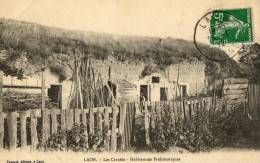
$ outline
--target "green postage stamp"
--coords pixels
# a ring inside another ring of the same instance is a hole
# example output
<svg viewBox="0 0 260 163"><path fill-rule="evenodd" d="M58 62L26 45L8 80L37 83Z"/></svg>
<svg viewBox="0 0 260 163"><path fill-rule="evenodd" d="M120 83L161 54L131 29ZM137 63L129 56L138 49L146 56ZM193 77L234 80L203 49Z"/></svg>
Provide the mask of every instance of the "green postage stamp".
<svg viewBox="0 0 260 163"><path fill-rule="evenodd" d="M213 11L210 22L211 34L210 42L213 44L218 44L239 43L248 43L253 41L252 25L251 10L250 8L245 8L241 9L235 9L221 10L217 10Z"/></svg>

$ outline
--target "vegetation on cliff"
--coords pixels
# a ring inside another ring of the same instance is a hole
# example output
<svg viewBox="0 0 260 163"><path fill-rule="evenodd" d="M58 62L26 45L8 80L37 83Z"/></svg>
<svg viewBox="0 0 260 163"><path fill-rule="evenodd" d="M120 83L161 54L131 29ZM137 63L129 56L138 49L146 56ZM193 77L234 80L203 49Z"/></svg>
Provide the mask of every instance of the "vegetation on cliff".
<svg viewBox="0 0 260 163"><path fill-rule="evenodd" d="M19 21L7 19L0 19L0 47L5 50L6 56L4 60L0 58L0 67L6 74L20 76L24 72L27 74L40 70L43 66L48 67L55 71L64 78L64 73L66 72L56 70L63 70L64 66L63 63L70 62L73 55L78 52L85 54L90 54L94 59L104 60L110 55L122 62L134 62L155 63L158 69L162 70L169 65L178 63L185 60L191 62L195 60L202 60L206 65L206 75L212 76L215 78L226 76L240 76L240 70L236 62L229 58L227 54L219 49L211 48L208 46L200 44L205 54L213 56L228 59L220 63L208 60L199 53L195 48L193 42L180 39L167 38L118 36L88 32L66 30L52 27L49 27L33 23ZM21 60L22 56L26 59L22 61L25 64L21 64Z"/></svg>

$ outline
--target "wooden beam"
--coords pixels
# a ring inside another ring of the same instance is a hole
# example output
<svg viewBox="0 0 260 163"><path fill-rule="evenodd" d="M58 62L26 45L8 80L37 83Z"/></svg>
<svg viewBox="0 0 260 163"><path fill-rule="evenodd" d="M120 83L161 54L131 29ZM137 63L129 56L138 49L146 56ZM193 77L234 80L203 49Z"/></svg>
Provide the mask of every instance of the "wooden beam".
<svg viewBox="0 0 260 163"><path fill-rule="evenodd" d="M0 112L4 111L3 110L3 73L4 72L0 71Z"/></svg>
<svg viewBox="0 0 260 163"><path fill-rule="evenodd" d="M222 89L227 90L225 89L232 90L243 89L247 89L248 88L248 84L224 84L224 88Z"/></svg>
<svg viewBox="0 0 260 163"><path fill-rule="evenodd" d="M249 80L244 78L226 78L228 79L224 79L224 84L247 84Z"/></svg>
<svg viewBox="0 0 260 163"><path fill-rule="evenodd" d="M43 67L42 71L42 75L41 86L41 109L44 110L45 108L45 95L46 97L45 92L45 70Z"/></svg>
<svg viewBox="0 0 260 163"><path fill-rule="evenodd" d="M113 114L112 123L112 127L111 142L111 148L113 152L116 152L117 148L117 136L116 132L117 120L118 109L117 107L113 107Z"/></svg>
<svg viewBox="0 0 260 163"><path fill-rule="evenodd" d="M8 116L7 119L8 117L7 123L8 121L8 128L9 144L9 150L15 150L17 145L17 113L15 112L10 112L9 114L8 112Z"/></svg>

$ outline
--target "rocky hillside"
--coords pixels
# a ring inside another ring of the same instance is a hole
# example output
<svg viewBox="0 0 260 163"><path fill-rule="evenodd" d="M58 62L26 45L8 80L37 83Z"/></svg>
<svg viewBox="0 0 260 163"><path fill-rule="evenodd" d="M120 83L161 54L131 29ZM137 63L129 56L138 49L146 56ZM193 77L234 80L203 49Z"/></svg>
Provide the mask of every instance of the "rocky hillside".
<svg viewBox="0 0 260 163"><path fill-rule="evenodd" d="M209 60L199 54L194 45L193 42L179 39L167 38L143 37L117 36L105 34L77 31L73 31L50 27L32 23L6 19L0 19L0 45L1 49L0 54L0 67L7 75L15 75L20 77L24 74L30 74L40 70L43 66L51 68L65 78L66 78L64 67L62 63L71 62L71 57L77 53L90 54L94 59L101 60L106 60L108 56L112 56L121 62L131 62L148 64L153 63L158 66L156 67L162 70L167 66L181 62L185 60L189 62L200 60L206 64L206 75L215 77L232 76L240 76L241 74L239 67L236 62L231 59L221 50L211 48L205 45L200 44L203 48L205 54L228 59L220 63Z"/></svg>
<svg viewBox="0 0 260 163"><path fill-rule="evenodd" d="M245 45L243 49L239 55L240 57L240 61L239 59L240 64L239 64L241 71L242 74L246 74L243 76L245 76L251 80L253 82L260 81L260 45L257 43L250 45Z"/></svg>

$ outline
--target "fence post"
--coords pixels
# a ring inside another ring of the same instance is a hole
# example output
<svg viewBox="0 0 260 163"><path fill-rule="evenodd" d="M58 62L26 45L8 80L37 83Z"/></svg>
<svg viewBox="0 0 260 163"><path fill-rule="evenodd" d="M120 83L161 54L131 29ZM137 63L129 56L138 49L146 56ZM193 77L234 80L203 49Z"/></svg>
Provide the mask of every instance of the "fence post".
<svg viewBox="0 0 260 163"><path fill-rule="evenodd" d="M175 123L174 110L174 104L172 99L171 101L169 101L170 112L171 118L170 120L173 127L175 128Z"/></svg>
<svg viewBox="0 0 260 163"><path fill-rule="evenodd" d="M209 114L213 114L214 113L213 110L212 101L212 97L208 97L208 108Z"/></svg>
<svg viewBox="0 0 260 163"><path fill-rule="evenodd" d="M199 114L203 113L200 111L202 110L201 107L202 109L201 102L201 98L197 98L197 113Z"/></svg>
<svg viewBox="0 0 260 163"><path fill-rule="evenodd" d="M99 133L101 133L102 135L103 131L103 125L102 112L101 110L105 108L99 108L97 113L98 115L98 122L97 126L98 124Z"/></svg>
<svg viewBox="0 0 260 163"><path fill-rule="evenodd" d="M3 110L3 73L4 72L0 71L0 112L4 111Z"/></svg>
<svg viewBox="0 0 260 163"><path fill-rule="evenodd" d="M4 145L4 131L5 133L4 128L4 113L2 112L0 112L0 151L3 149Z"/></svg>
<svg viewBox="0 0 260 163"><path fill-rule="evenodd" d="M61 116L61 130L64 130L62 131L66 130L66 110L62 109L60 110L61 112L60 116L61 114L60 118Z"/></svg>
<svg viewBox="0 0 260 163"><path fill-rule="evenodd" d="M52 135L57 133L57 121L56 110L55 109L51 109L51 120L52 118L51 122L52 122L51 127L52 131L51 129L52 132L51 133Z"/></svg>
<svg viewBox="0 0 260 163"><path fill-rule="evenodd" d="M66 124L67 130L70 130L73 126L73 121L74 113L74 109L67 109L66 112Z"/></svg>
<svg viewBox="0 0 260 163"><path fill-rule="evenodd" d="M104 127L106 128L104 128L106 132L105 145L106 152L107 151L111 150L110 149L110 140L109 125L109 109L107 108L105 109L104 122Z"/></svg>
<svg viewBox="0 0 260 163"><path fill-rule="evenodd" d="M21 149L24 149L27 145L27 139L26 124L26 116L25 112L21 112L20 115L21 130L20 132L21 136Z"/></svg>
<svg viewBox="0 0 260 163"><path fill-rule="evenodd" d="M77 108L79 109L75 109L74 113L75 117L75 124L81 125L80 124L80 118L81 110L84 110L82 109L81 109Z"/></svg>
<svg viewBox="0 0 260 163"><path fill-rule="evenodd" d="M194 107L195 103L194 100L190 100L190 105L191 117L193 117L195 113L194 111Z"/></svg>
<svg viewBox="0 0 260 163"><path fill-rule="evenodd" d="M184 99L181 99L180 102L180 107L181 113L180 111L181 114L181 118L183 122L185 119L185 112Z"/></svg>
<svg viewBox="0 0 260 163"><path fill-rule="evenodd" d="M114 106L113 109L113 116L112 127L111 142L111 147L113 152L116 152L117 148L117 141L116 128L117 118L118 108Z"/></svg>
<svg viewBox="0 0 260 163"><path fill-rule="evenodd" d="M125 136L128 136L126 135L125 134L125 126L126 110L126 103L122 103L120 106L120 120L119 129L119 133L121 137L121 149L124 150L125 150Z"/></svg>
<svg viewBox="0 0 260 163"><path fill-rule="evenodd" d="M150 141L149 128L150 130L149 119L149 114L147 106L147 102L145 102L144 110L145 114L145 133L146 141L146 145L150 146L151 142Z"/></svg>
<svg viewBox="0 0 260 163"><path fill-rule="evenodd" d="M188 121L189 121L190 117L189 110L189 105L187 100L185 98L184 103L184 110L185 120Z"/></svg>
<svg viewBox="0 0 260 163"><path fill-rule="evenodd" d="M150 118L151 122L151 127L150 125L151 129L153 129L155 128L155 117L154 119L155 115L155 103L151 102L150 104L151 112L151 120Z"/></svg>
<svg viewBox="0 0 260 163"><path fill-rule="evenodd" d="M41 86L41 108L42 110L45 109L45 76L44 72L45 74L45 70L46 69L42 68L42 73L41 77L42 75Z"/></svg>
<svg viewBox="0 0 260 163"><path fill-rule="evenodd" d="M50 123L49 118L48 111L49 110L46 109L42 110L42 142L43 144L46 143L46 142L48 139L50 131Z"/></svg>
<svg viewBox="0 0 260 163"><path fill-rule="evenodd" d="M86 128L87 126L87 121L86 116L85 109L80 110L82 111L81 116L82 114L82 123Z"/></svg>
<svg viewBox="0 0 260 163"><path fill-rule="evenodd" d="M30 119L31 136L31 149L32 151L36 149L38 141L37 140L37 121L36 112L35 110L31 110Z"/></svg>
<svg viewBox="0 0 260 163"><path fill-rule="evenodd" d="M4 72L0 71L0 152L3 149L4 145L4 121L3 106L3 73Z"/></svg>
<svg viewBox="0 0 260 163"><path fill-rule="evenodd" d="M8 124L8 128L9 144L9 150L14 150L16 149L17 141L17 113L15 112L11 112L9 113L8 114L8 122L7 120Z"/></svg>
<svg viewBox="0 0 260 163"><path fill-rule="evenodd" d="M94 119L94 110L93 109L95 108L89 108L89 134L92 135L93 135L95 131L94 130L94 122L95 124Z"/></svg>

